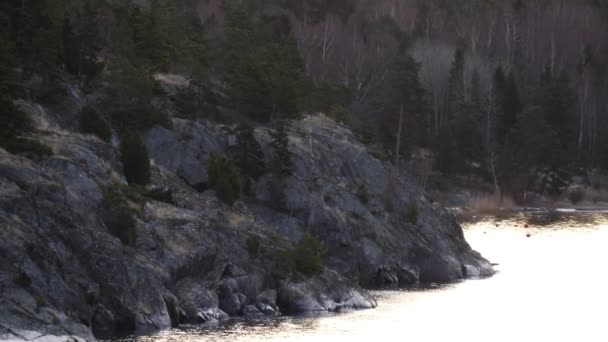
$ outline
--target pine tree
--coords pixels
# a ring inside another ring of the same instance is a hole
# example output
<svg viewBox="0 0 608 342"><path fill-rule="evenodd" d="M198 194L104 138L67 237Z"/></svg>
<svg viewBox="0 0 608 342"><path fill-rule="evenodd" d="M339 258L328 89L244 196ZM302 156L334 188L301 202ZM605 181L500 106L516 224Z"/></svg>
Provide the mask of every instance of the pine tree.
<svg viewBox="0 0 608 342"><path fill-rule="evenodd" d="M274 174L280 177L293 175L294 167L291 152L289 149L289 138L287 132L287 124L283 119L276 122L276 128L270 133L272 140L270 145L273 149L272 162L272 170Z"/></svg>
<svg viewBox="0 0 608 342"><path fill-rule="evenodd" d="M252 126L242 122L237 128L237 145L234 150L234 158L239 169L242 175L246 175L254 179L257 179L264 174L266 167L264 161L264 156L260 145L256 139L254 134L254 130Z"/></svg>
<svg viewBox="0 0 608 342"><path fill-rule="evenodd" d="M497 108L496 113L497 120L496 127L496 139L499 144L504 144L507 135L514 126L517 120L519 114L523 108L520 98L518 89L515 78L513 74L505 75L503 68L499 65L494 73L493 86Z"/></svg>
<svg viewBox="0 0 608 342"><path fill-rule="evenodd" d="M545 115L545 119L556 133L559 138L559 145L560 153L563 158L563 163L567 163L575 158L576 138L576 123L574 119L574 115L576 111L576 96L570 85L568 77L564 74L554 76L548 69L543 75L538 88L532 99L532 103L540 108Z"/></svg>
<svg viewBox="0 0 608 342"><path fill-rule="evenodd" d="M232 160L216 155L212 155L208 162L207 169L209 186L215 190L218 197L220 199L227 204L232 205L241 197L241 187L240 178L235 164Z"/></svg>
<svg viewBox="0 0 608 342"><path fill-rule="evenodd" d="M150 168L150 161L148 156L147 149L140 137L137 133L125 132L122 137L120 146L121 156L121 161L123 165L123 170L128 183L143 186L150 184L151 173Z"/></svg>
<svg viewBox="0 0 608 342"><path fill-rule="evenodd" d="M554 167L559 166L558 150L559 148L557 141L559 140L556 132L546 120L543 108L533 105L529 105L519 116L516 124L509 134L501 155L501 168L503 175L516 175L529 172L532 168L541 167Z"/></svg>
<svg viewBox="0 0 608 342"><path fill-rule="evenodd" d="M84 77L84 82L89 82L100 74L104 67L104 63L100 62L98 56L103 48L104 41L99 32L99 28L96 16L96 11L89 2L84 7L81 22L80 30L78 34L79 48L79 75Z"/></svg>
<svg viewBox="0 0 608 342"><path fill-rule="evenodd" d="M481 99L481 93L479 75L475 71L472 76L470 95L469 100L465 102L459 114L454 119L455 142L457 151L455 151L458 159L464 162L469 161L478 161L482 160L482 140L480 127ZM465 165L461 163L461 167Z"/></svg>
<svg viewBox="0 0 608 342"><path fill-rule="evenodd" d="M80 50L74 29L73 27L71 18L69 14L66 14L64 18L62 30L63 59L67 71L75 75L79 75L80 71Z"/></svg>
<svg viewBox="0 0 608 342"><path fill-rule="evenodd" d="M398 143L394 153L399 154L407 153L414 145L422 145L426 137L425 131L428 126L428 117L426 114L424 100L425 92L419 79L419 70L420 66L410 55L403 53L398 56L392 64L389 71L388 90L390 109L389 118L383 119L383 122L386 137L396 137L389 142L391 144ZM397 160L399 155L395 155Z"/></svg>
<svg viewBox="0 0 608 342"><path fill-rule="evenodd" d="M452 121L456 117L464 110L466 98L465 89L465 75L464 70L465 64L464 53L462 49L457 49L455 52L454 59L450 73L448 83L448 123Z"/></svg>
<svg viewBox="0 0 608 342"><path fill-rule="evenodd" d="M233 9L229 12L225 42L223 67L227 81L227 91L231 105L241 113L256 121L265 122L274 118L286 118L293 117L298 111L299 86L302 72L302 64L296 41L288 18L284 16L265 16L253 22L250 18L245 19L242 10ZM237 18L243 19L238 22Z"/></svg>

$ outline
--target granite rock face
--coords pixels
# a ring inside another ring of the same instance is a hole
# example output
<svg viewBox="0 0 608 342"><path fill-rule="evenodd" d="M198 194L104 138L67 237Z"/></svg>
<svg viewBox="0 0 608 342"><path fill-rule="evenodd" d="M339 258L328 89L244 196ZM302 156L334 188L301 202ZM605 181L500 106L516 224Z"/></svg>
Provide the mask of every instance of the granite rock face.
<svg viewBox="0 0 608 342"><path fill-rule="evenodd" d="M452 216L428 203L421 188L407 174L398 172L372 156L349 130L322 116L310 116L292 123L289 136L297 172L285 182L288 211L278 212L267 207L269 174L252 185L254 195L230 208L218 200L213 192L204 188L208 155L226 153L226 138L217 124L174 119L174 129L154 128L144 136L153 164L152 188L168 189L174 197L170 204L148 198L128 200L136 218L137 241L129 247L112 234L104 222L102 203L105 189L126 186L115 141L111 144L64 129L48 114L46 126L34 134L53 148L54 155L46 160L34 161L14 156L0 149L0 339L29 339L41 337L56 340L107 338L119 333L144 334L185 323L210 323L236 315L253 316L373 308L377 304L362 287L409 286L419 282L447 282L467 277L489 276L494 272L490 264L466 243L462 230ZM280 251L290 250L307 233L321 241L326 268L322 274L309 278L296 274L275 274ZM266 153L270 153L268 128L257 128L256 135ZM259 242L260 252L252 254L247 242L254 238Z"/></svg>

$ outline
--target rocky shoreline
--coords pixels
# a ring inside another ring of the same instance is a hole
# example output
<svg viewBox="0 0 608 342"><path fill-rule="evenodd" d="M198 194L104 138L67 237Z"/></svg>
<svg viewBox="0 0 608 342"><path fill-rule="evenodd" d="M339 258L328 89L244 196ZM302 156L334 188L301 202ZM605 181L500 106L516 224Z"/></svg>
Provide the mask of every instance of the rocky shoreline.
<svg viewBox="0 0 608 342"><path fill-rule="evenodd" d="M51 146L54 155L38 162L0 152L0 340L81 340L107 339L119 334L147 334L184 323L202 324L235 316L258 316L375 308L376 302L363 288L406 287L421 283L449 282L464 278L490 276L495 272L489 262L470 248L453 216L429 202L420 186L405 173L395 173L389 164L376 159L349 130L322 115L310 116L293 122L289 131L290 149L294 156L295 174L286 181L286 211L275 211L267 206L270 173L251 186L251 194L231 208L218 200L214 192L200 187L207 181L206 164L211 154L224 154L228 140L221 126L210 122L173 119L173 129L153 128L144 138L153 164L151 189L162 189L172 194L171 202L131 196L128 203L136 214L137 240L130 247L111 234L102 217L104 194L110 188L128 192L117 150L117 142L106 143L57 124L56 115L31 104L23 108L40 123L36 137ZM296 273L279 274L278 267L284 251L291 249L306 235L314 236L322 244L324 271L311 277ZM270 140L267 128L257 128L255 133L266 154ZM256 250L252 252L251 241L255 241ZM70 114L61 112L62 121Z"/></svg>

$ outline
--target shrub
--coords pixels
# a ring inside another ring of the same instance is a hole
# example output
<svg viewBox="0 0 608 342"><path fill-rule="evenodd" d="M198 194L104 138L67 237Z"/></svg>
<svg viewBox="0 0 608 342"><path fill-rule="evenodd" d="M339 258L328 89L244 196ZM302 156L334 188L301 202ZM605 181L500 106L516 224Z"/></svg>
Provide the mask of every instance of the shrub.
<svg viewBox="0 0 608 342"><path fill-rule="evenodd" d="M233 155L241 174L256 180L265 173L267 169L264 160L264 155L260 145L255 137L255 132L253 127L247 124L241 124L236 128L237 138L237 144L234 148Z"/></svg>
<svg viewBox="0 0 608 342"><path fill-rule="evenodd" d="M584 197L584 193L582 189L574 189L568 194L568 198L569 200L572 204L576 204L580 203L583 199Z"/></svg>
<svg viewBox="0 0 608 342"><path fill-rule="evenodd" d="M369 202L369 193L365 184L360 184L357 188L357 190L356 195L363 204L368 204Z"/></svg>
<svg viewBox="0 0 608 342"><path fill-rule="evenodd" d="M144 186L150 183L150 179L151 175L150 170L150 162L146 148L138 134L128 132L122 136L120 150L121 148L121 159L125 176L129 184L134 184Z"/></svg>
<svg viewBox="0 0 608 342"><path fill-rule="evenodd" d="M15 279L15 283L23 288L28 289L31 287L32 281L28 274L23 270L20 270L19 273Z"/></svg>
<svg viewBox="0 0 608 342"><path fill-rule="evenodd" d="M323 272L324 268L323 260L321 256L322 249L320 241L315 237L309 234L305 234L301 241L291 249L279 252L277 256L279 265L278 269L280 270L279 274L288 273L299 273L307 277L311 277L319 274Z"/></svg>
<svg viewBox="0 0 608 342"><path fill-rule="evenodd" d="M321 255L322 250L320 241L315 237L309 234L305 234L301 241L294 247L293 254L295 263L296 271L306 276L313 276L322 273L324 268L323 262Z"/></svg>
<svg viewBox="0 0 608 342"><path fill-rule="evenodd" d="M386 194L383 196L383 200L384 206L387 212L393 213L395 210L395 197L390 194Z"/></svg>
<svg viewBox="0 0 608 342"><path fill-rule="evenodd" d="M418 208L417 204L414 202L412 202L406 207L406 211L405 216L407 221L412 225L417 224L419 215Z"/></svg>
<svg viewBox="0 0 608 342"><path fill-rule="evenodd" d="M287 208L287 201L282 181L278 179L273 178L268 184L269 199L268 206L273 209L279 211L285 211Z"/></svg>
<svg viewBox="0 0 608 342"><path fill-rule="evenodd" d="M258 238L254 235L250 235L247 239L246 241L247 247L248 252L250 256L255 258L259 255L259 251L260 245Z"/></svg>
<svg viewBox="0 0 608 342"><path fill-rule="evenodd" d="M344 106L340 105L334 105L329 112L329 116L337 122L340 123L347 123L348 121L350 112L348 108Z"/></svg>
<svg viewBox="0 0 608 342"><path fill-rule="evenodd" d="M125 105L116 109L112 113L112 121L122 128L129 130L143 130L151 128L155 126L161 126L171 130L174 127L170 117L157 109L149 103L137 103Z"/></svg>
<svg viewBox="0 0 608 342"><path fill-rule="evenodd" d="M143 193L144 196L153 200L170 204L175 204L172 191L169 189L156 188L150 190Z"/></svg>
<svg viewBox="0 0 608 342"><path fill-rule="evenodd" d="M212 155L209 160L207 169L209 182L209 186L215 190L219 199L220 199L227 204L231 205L240 199L241 188L240 179L237 169L233 161L223 157Z"/></svg>
<svg viewBox="0 0 608 342"><path fill-rule="evenodd" d="M30 158L42 158L47 157L52 154L52 150L46 145L33 139L21 137L22 135L32 130L32 123L27 114L16 107L10 99L0 97L0 146L4 148L9 152L15 154L20 154Z"/></svg>
<svg viewBox="0 0 608 342"><path fill-rule="evenodd" d="M34 91L34 95L37 101L43 104L48 105L58 105L67 99L69 95L68 91L64 85L62 85L60 80L48 80L44 82L43 86L36 91Z"/></svg>
<svg viewBox="0 0 608 342"><path fill-rule="evenodd" d="M0 97L0 143L4 143L14 138L20 134L31 129L31 122L27 114L17 108L10 99Z"/></svg>
<svg viewBox="0 0 608 342"><path fill-rule="evenodd" d="M368 120L364 120L359 123L355 128L355 134L360 141L365 145L369 146L373 144L376 139L372 126ZM382 160L384 158L376 158Z"/></svg>
<svg viewBox="0 0 608 342"><path fill-rule="evenodd" d="M278 176L291 176L294 172L294 165L291 152L289 149L289 137L287 131L287 124L283 119L277 122L275 130L271 130L270 135L272 139L270 145L273 150L272 160L271 164L273 173Z"/></svg>
<svg viewBox="0 0 608 342"><path fill-rule="evenodd" d="M137 238L136 222L134 218L134 212L130 207L125 195L120 189L120 187L115 186L106 188L104 191L102 204L104 208L104 222L112 235L116 236L118 238L126 245L134 245Z"/></svg>
<svg viewBox="0 0 608 342"><path fill-rule="evenodd" d="M110 125L108 121L97 111L93 108L89 106L83 108L80 114L80 127L83 133L95 135L104 141L109 142L112 136L112 130Z"/></svg>
<svg viewBox="0 0 608 342"><path fill-rule="evenodd" d="M36 140L28 138L13 138L5 143L3 146L7 151L13 154L19 154L31 159L43 159L48 157L53 154L52 149L47 145Z"/></svg>
<svg viewBox="0 0 608 342"><path fill-rule="evenodd" d="M45 298L41 295L36 295L34 298L34 299L36 303L37 308L40 308L46 306L47 302Z"/></svg>

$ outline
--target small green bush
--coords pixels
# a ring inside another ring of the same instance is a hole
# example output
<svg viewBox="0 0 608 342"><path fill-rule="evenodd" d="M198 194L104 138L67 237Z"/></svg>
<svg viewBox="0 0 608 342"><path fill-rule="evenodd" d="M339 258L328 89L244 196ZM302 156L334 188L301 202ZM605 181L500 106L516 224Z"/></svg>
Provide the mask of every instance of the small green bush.
<svg viewBox="0 0 608 342"><path fill-rule="evenodd" d="M41 308L45 306L46 306L47 302L45 298L41 295L37 295L34 297L36 304L37 308Z"/></svg>
<svg viewBox="0 0 608 342"><path fill-rule="evenodd" d="M289 273L299 273L307 277L311 277L322 273L324 269L324 263L321 255L322 251L321 243L317 238L309 234L305 234L301 241L295 245L293 249L281 251L277 254L278 260L279 270L281 270L280 274Z"/></svg>
<svg viewBox="0 0 608 342"><path fill-rule="evenodd" d="M389 194L385 194L383 197L383 201L386 211L391 213L395 212L395 197Z"/></svg>
<svg viewBox="0 0 608 342"><path fill-rule="evenodd" d="M150 169L150 162L146 147L137 133L128 132L122 135L120 148L121 150L121 159L125 176L129 184L144 186L150 183L151 174Z"/></svg>
<svg viewBox="0 0 608 342"><path fill-rule="evenodd" d="M360 184L357 188L357 190L356 195L363 204L368 204L369 202L369 193L365 184Z"/></svg>
<svg viewBox="0 0 608 342"><path fill-rule="evenodd" d="M227 204L232 205L238 200L240 199L241 191L240 177L237 171L236 166L233 161L223 157L212 155L209 160L207 169L209 182L209 186L215 190L219 199L220 199Z"/></svg>
<svg viewBox="0 0 608 342"><path fill-rule="evenodd" d="M112 136L112 130L110 124L100 113L90 106L85 106L82 110L80 114L80 127L83 133L95 135L104 141L109 142Z"/></svg>
<svg viewBox="0 0 608 342"><path fill-rule="evenodd" d="M322 273L324 268L323 261L321 255L322 250L320 241L315 237L306 233L303 238L296 246L294 252L296 270L306 276L313 276Z"/></svg>
<svg viewBox="0 0 608 342"><path fill-rule="evenodd" d="M584 198L584 193L582 189L574 189L568 194L568 198L571 203L576 205L577 204L581 202Z"/></svg>
<svg viewBox="0 0 608 342"><path fill-rule="evenodd" d="M172 191L169 189L156 188L144 192L143 195L146 197L159 202L162 202L170 204L175 204Z"/></svg>
<svg viewBox="0 0 608 342"><path fill-rule="evenodd" d="M60 191L61 189L61 185L56 183L50 183L48 187L49 191L53 192L51 193L56 193Z"/></svg>
<svg viewBox="0 0 608 342"><path fill-rule="evenodd" d="M31 287L32 281L28 274L23 270L20 270L19 273L15 279L15 283L23 288L28 289Z"/></svg>
<svg viewBox="0 0 608 342"><path fill-rule="evenodd" d="M268 206L273 209L279 211L287 211L287 201L282 180L274 178L268 183L269 201Z"/></svg>
<svg viewBox="0 0 608 342"><path fill-rule="evenodd" d="M412 202L406 207L406 211L405 216L407 221L412 225L417 224L419 215L418 208L417 204L414 202Z"/></svg>
<svg viewBox="0 0 608 342"><path fill-rule="evenodd" d="M9 152L13 154L19 154L31 159L43 159L47 158L53 154L52 149L47 145L36 140L28 138L14 138L2 144L5 149Z"/></svg>
<svg viewBox="0 0 608 342"><path fill-rule="evenodd" d="M131 246L135 244L137 237L136 223L133 210L130 207L125 195L121 190L119 186L111 186L104 190L104 195L102 203L104 210L104 221L110 232L110 233L118 238L126 245L130 245Z"/></svg>
<svg viewBox="0 0 608 342"><path fill-rule="evenodd" d="M174 127L171 118L166 114L160 111L150 104L148 103L136 103L134 104L129 104L114 110L111 114L112 120L117 126L127 130L145 130L157 126L161 126L171 130Z"/></svg>
<svg viewBox="0 0 608 342"><path fill-rule="evenodd" d="M260 245L258 238L254 235L250 235L247 239L246 241L247 247L248 252L250 256L255 258L259 255L259 251Z"/></svg>
<svg viewBox="0 0 608 342"><path fill-rule="evenodd" d="M34 95L37 101L43 104L48 105L58 105L65 101L69 96L68 90L66 88L61 82L60 80L55 79L53 80L48 80L44 82L44 86L40 88L40 90L34 92L33 96Z"/></svg>
<svg viewBox="0 0 608 342"><path fill-rule="evenodd" d="M23 137L23 135L31 131L33 127L32 123L27 114L16 107L10 99L0 97L0 146L13 154L19 154L34 159L41 159L52 155L52 151L50 147L34 139Z"/></svg>

